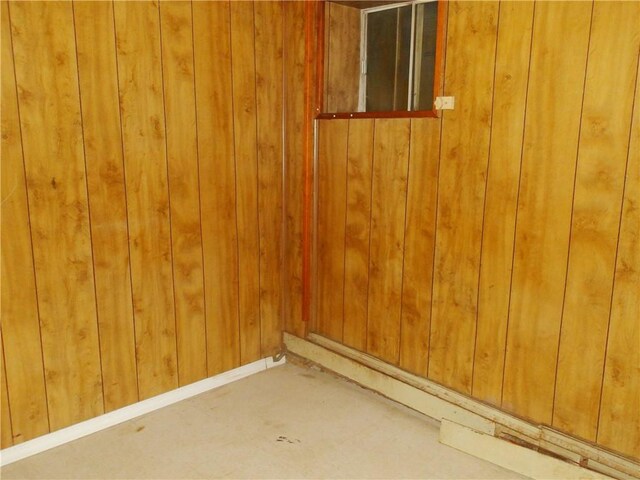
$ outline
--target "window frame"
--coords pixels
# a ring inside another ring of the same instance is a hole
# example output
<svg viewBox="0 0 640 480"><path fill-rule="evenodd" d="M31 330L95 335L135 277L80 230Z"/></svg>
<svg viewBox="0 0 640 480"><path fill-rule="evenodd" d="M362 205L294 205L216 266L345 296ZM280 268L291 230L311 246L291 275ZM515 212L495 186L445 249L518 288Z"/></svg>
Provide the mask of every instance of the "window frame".
<svg viewBox="0 0 640 480"><path fill-rule="evenodd" d="M421 118L428 117L435 118L439 117L439 111L434 108L426 110L384 111L362 112L324 112L322 107L324 103L324 58L325 2L331 0L319 0L316 18L316 45L317 51L316 78L316 101L315 118L320 119L380 118ZM433 100L441 93L442 74L444 59L444 33L446 21L446 0L405 0L381 6L364 9L360 12L362 29L361 34L361 52L359 62L363 61L362 51L367 48L363 43L366 36L364 19L367 13L395 8L406 5L411 5L414 10L416 4L437 1L436 49L433 88ZM361 106L361 97L364 91L363 86L363 75L360 76L358 105ZM415 44L413 18L412 20L412 40L411 49L412 57ZM413 83L413 62L411 62L410 73L410 83Z"/></svg>

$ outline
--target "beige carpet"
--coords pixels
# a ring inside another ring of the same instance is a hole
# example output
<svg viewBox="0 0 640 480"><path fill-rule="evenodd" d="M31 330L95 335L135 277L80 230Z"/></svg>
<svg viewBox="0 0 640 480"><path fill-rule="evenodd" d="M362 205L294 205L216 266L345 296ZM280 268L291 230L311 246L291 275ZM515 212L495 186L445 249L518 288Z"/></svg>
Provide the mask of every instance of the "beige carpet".
<svg viewBox="0 0 640 480"><path fill-rule="evenodd" d="M52 478L103 479L130 478L180 479L195 478L369 478L510 479L523 477L438 443L438 423L393 402L329 374L292 365L285 365L255 375L57 448L6 466L1 472L2 479Z"/></svg>

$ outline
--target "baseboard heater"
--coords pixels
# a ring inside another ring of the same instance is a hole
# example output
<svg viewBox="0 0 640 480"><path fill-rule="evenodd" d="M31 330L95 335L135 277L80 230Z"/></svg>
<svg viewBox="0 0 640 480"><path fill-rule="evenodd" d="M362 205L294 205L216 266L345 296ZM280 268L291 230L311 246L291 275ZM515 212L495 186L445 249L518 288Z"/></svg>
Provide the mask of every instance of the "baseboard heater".
<svg viewBox="0 0 640 480"><path fill-rule="evenodd" d="M311 334L305 339L284 333L284 341L287 352L317 364L364 387L372 390L441 422L440 441L457 449L532 478L565 480L614 478L622 480L640 479L640 464L596 446L564 434L546 426L533 424L423 378L409 373L376 358L315 334Z"/></svg>

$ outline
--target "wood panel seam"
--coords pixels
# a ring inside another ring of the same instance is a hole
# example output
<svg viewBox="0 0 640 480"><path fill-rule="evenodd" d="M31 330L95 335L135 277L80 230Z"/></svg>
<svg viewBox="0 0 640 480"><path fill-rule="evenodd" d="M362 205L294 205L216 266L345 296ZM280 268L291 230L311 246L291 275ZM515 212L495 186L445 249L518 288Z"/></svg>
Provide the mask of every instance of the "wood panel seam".
<svg viewBox="0 0 640 480"><path fill-rule="evenodd" d="M199 228L201 243L201 249L203 296L204 326L205 342L205 369L209 377L208 343L209 335L207 329L207 316L206 287L205 265L204 254L204 247L202 244L202 209L200 171L200 153L199 134L197 118L197 107L198 103L197 98L196 70L195 61L195 33L193 9L193 1L190 0L191 27L192 55L193 80L194 98L194 113L196 121L194 122L195 134L195 139L197 178L198 200L199 220Z"/></svg>
<svg viewBox="0 0 640 480"><path fill-rule="evenodd" d="M369 242L367 264L367 289L366 312L366 327L364 345L364 350L368 352L369 324L369 300L370 296L369 292L370 288L371 270L371 248L372 230L373 208L373 191L374 170L376 154L375 149L375 140L378 121L374 118L373 123L372 146L371 160L370 199L369 238Z"/></svg>
<svg viewBox="0 0 640 480"><path fill-rule="evenodd" d="M555 404L557 389L557 383L561 341L562 335L568 279L572 238L573 234L573 224L576 186L578 173L578 165L581 143L581 137L586 89L592 31L595 0L592 0L589 29L589 37L587 43L587 52L584 70L584 76L582 90L582 94L578 132L575 158L574 163L574 176L572 189L571 212L569 223L569 230L566 260L560 321L558 333L554 374L554 381L553 396L551 404L551 424L553 424L555 417Z"/></svg>
<svg viewBox="0 0 640 480"><path fill-rule="evenodd" d="M533 6L531 34L529 53L529 59L527 71L527 78L522 129L522 141L520 157L520 161L516 199L516 204L513 233L512 249L511 268L509 287L509 297L507 309L507 320L505 334L503 358L503 364L502 381L500 399L500 407L504 402L504 387L508 344L509 326L511 318L511 306L516 247L517 237L518 215L522 176L522 168L524 153L525 141L524 143L527 121L527 110L531 72L532 55L534 43L535 29L536 8L537 2L534 1Z"/></svg>
<svg viewBox="0 0 640 480"><path fill-rule="evenodd" d="M256 108L255 113L255 129L256 133L255 142L256 164L256 210L257 232L258 258L258 328L260 351L262 352L263 345L262 318L262 299L261 256L260 211L260 165L259 142L259 125L258 104L257 81L256 46L256 32L255 9L255 2L252 2L253 30L253 45L254 53L253 57L254 69L253 73L254 95Z"/></svg>
<svg viewBox="0 0 640 480"><path fill-rule="evenodd" d="M106 412L106 403L104 385L104 370L102 360L102 343L101 341L98 302L95 259L94 251L93 232L91 210L89 190L88 185L88 173L86 155L86 139L84 131L84 121L82 105L82 97L80 81L77 39L77 33L75 17L75 2L71 2L71 9L73 25L75 62L76 66L76 77L78 88L78 94L80 123L82 139L82 146L84 173L84 185L87 198L87 210L92 272L93 283L94 303L96 316L97 348L100 369L100 373L102 397L102 411Z"/></svg>
<svg viewBox="0 0 640 480"><path fill-rule="evenodd" d="M396 365L400 365L402 342L402 325L403 327L402 315L404 307L403 297L404 289L406 250L407 224L408 214L409 184L411 160L412 158L412 141L414 120L409 118L409 133L406 174L406 182L404 215L403 228L403 238L402 259L400 291L400 300L399 325L397 343L397 353L395 361Z"/></svg>
<svg viewBox="0 0 640 480"><path fill-rule="evenodd" d="M229 47L230 59L229 63L230 69L230 97L232 117L233 158L234 170L235 215L236 235L236 264L237 286L238 291L237 300L238 353L238 362L241 362L242 356L242 330L241 313L240 274L240 248L239 244L240 238L238 226L238 193L237 170L236 144L235 139L236 131L235 120L232 113L235 112L235 102L233 64L233 52L231 8L230 0L223 0L227 4L229 28Z"/></svg>
<svg viewBox="0 0 640 480"><path fill-rule="evenodd" d="M349 169L349 164L350 128L352 120L347 120L347 131L346 135L347 139L346 148L345 173L345 200L344 223L343 255L342 294L342 317L341 340L344 343L344 332L347 319L345 315L345 302L346 278L345 271L346 273L347 241L347 220L349 208L348 207L349 177L348 173ZM331 8L331 4L329 4L329 8Z"/></svg>
<svg viewBox="0 0 640 480"><path fill-rule="evenodd" d="M133 269L131 263L131 242L129 212L129 206L127 190L124 131L123 133L124 126L122 116L119 63L117 51L118 46L117 41L117 31L115 9L115 0L111 0L113 24L114 51L116 70L116 79L119 103L118 107L120 131L123 175L123 185L125 201L126 224L127 230L128 267L130 284L132 311L132 316L134 339L133 337L134 345L137 397L140 401L140 378L138 364L139 354L136 327L136 312L134 296Z"/></svg>
<svg viewBox="0 0 640 480"><path fill-rule="evenodd" d="M180 375L180 359L178 341L178 336L182 334L177 323L178 307L176 300L175 285L176 274L175 276L175 256L173 252L174 246L171 201L171 177L169 169L169 162L171 161L168 150L168 133L166 109L164 64L163 45L162 22L160 9L162 2L158 1L157 4L158 22L159 38L159 50L160 66L162 89L162 98L164 125L164 140L165 156L166 160L165 164L167 179L167 193L168 209L169 231L169 242L170 246L169 250L171 257L171 281L174 310L173 308L174 318L173 317L175 333L174 341L176 356L176 376L178 385L181 386Z"/></svg>
<svg viewBox="0 0 640 480"><path fill-rule="evenodd" d="M631 112L631 120L629 128L627 155L625 164L624 179L622 190L620 214L618 225L618 235L616 245L616 251L614 261L614 273L612 277L612 285L606 336L605 341L605 350L602 370L600 392L598 406L595 439L597 443L598 438L602 405L602 400L604 389L605 374L608 355L609 337L613 307L616 273L621 232L624 210L625 196L627 183L626 179L628 170L629 159L631 152L631 142L633 130L635 126L633 121L635 113L635 108L638 108L636 99L638 95L638 77L640 74L640 55L639 53L636 68L636 79L634 89L633 103L634 107Z"/></svg>
<svg viewBox="0 0 640 480"><path fill-rule="evenodd" d="M476 295L476 300L475 323L476 322L473 350L472 361L470 391L472 395L474 389L476 349L477 351L478 324L480 305L481 280L482 268L482 258L484 242L484 231L486 214L487 194L489 182L491 155L491 149L493 138L493 127L495 102L497 62L500 25L501 9L502 2L498 2L498 8L496 26L496 36L494 50L494 62L492 85L493 85L492 92L491 109L489 125L489 138L487 150L487 158L485 170L485 185L483 201L480 243L478 262L478 285Z"/></svg>
<svg viewBox="0 0 640 480"><path fill-rule="evenodd" d="M433 244L431 282L431 287L429 311L429 330L427 362L426 368L427 376L429 376L431 343L431 336L433 325L433 303L435 283L436 267L437 232L439 187L440 181L440 170L442 155L442 146L444 119L444 114L441 114L438 120L440 124L439 129L438 154L437 165L435 203L435 212L433 220L434 235ZM442 36L444 43L442 50L443 57L441 64L441 91L444 95L446 79L446 68L447 46L449 15L449 9L450 3L446 2L445 24L443 30Z"/></svg>
<svg viewBox="0 0 640 480"><path fill-rule="evenodd" d="M8 20L10 27L9 35L12 60L13 64L13 76L16 99L16 105L18 120L18 129L20 133L20 141L22 157L23 177L25 185L25 193L28 221L31 257L32 261L34 284L34 288L36 300L36 309L38 317L38 328L40 349L43 377L43 382L45 397L44 403L47 414L47 425L48 431L51 431L51 422L50 417L46 376L46 368L43 344L42 329L38 288L37 275L33 242L33 233L31 223L31 214L25 155L23 135L17 76L16 72L14 46L13 39L13 28L11 18L11 3L7 1L7 6ZM7 391L9 389L7 383ZM8 391L7 396L9 397Z"/></svg>

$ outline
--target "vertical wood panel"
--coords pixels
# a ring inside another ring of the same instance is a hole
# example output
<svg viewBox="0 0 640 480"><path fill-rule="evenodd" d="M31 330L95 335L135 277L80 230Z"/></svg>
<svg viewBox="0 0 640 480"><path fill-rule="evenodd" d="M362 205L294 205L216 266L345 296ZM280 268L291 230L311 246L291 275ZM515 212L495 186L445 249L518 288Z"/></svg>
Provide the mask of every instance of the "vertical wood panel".
<svg viewBox="0 0 640 480"><path fill-rule="evenodd" d="M531 38L534 6L532 2L503 2L500 6L496 59L491 141L484 213L478 304L477 333L473 377L473 395L495 405L500 405L502 388L513 252L513 244L524 125L525 105L528 80Z"/></svg>
<svg viewBox="0 0 640 480"><path fill-rule="evenodd" d="M407 208L405 227L405 242L402 299L402 313L400 355L400 367L419 375L427 377L433 265L433 256L435 244L435 228L439 154L441 123L433 119L412 119L411 124L411 138L408 179Z"/></svg>
<svg viewBox="0 0 640 480"><path fill-rule="evenodd" d="M567 259L574 175L592 5L586 2L541 3L536 6L526 119L516 235L503 394L503 407L539 422L551 423L555 372Z"/></svg>
<svg viewBox="0 0 640 480"><path fill-rule="evenodd" d="M240 365L238 310L238 284L235 168L234 161L233 114L231 76L229 2L193 2L195 73L196 81L198 141L201 194L202 227L204 258L207 329L208 374L213 375Z"/></svg>
<svg viewBox="0 0 640 480"><path fill-rule="evenodd" d="M0 448L4 449L13 445L13 437L10 412L7 386L6 379L6 372L4 362L4 353L2 336L0 331L0 380L1 384L0 389L0 413L1 417L0 432Z"/></svg>
<svg viewBox="0 0 640 480"><path fill-rule="evenodd" d="M326 85L327 99L327 112L352 112L358 110L358 94L360 78L360 42L361 38L360 19L361 9L346 6L335 3L328 3L328 32L326 58L327 81Z"/></svg>
<svg viewBox="0 0 640 480"><path fill-rule="evenodd" d="M136 348L138 365L140 398L144 399L177 387L178 382L170 223L170 210L168 190L164 111L162 88L161 54L158 5L154 2L138 2L130 3L114 2L117 43L117 53L127 195L128 203L133 295L136 330Z"/></svg>
<svg viewBox="0 0 640 480"><path fill-rule="evenodd" d="M260 330L260 260L259 255L258 176L257 156L255 63L253 2L233 2L231 4L231 18L230 23L231 33L232 73L236 178L238 245L240 341L241 365L260 359L261 347Z"/></svg>
<svg viewBox="0 0 640 480"><path fill-rule="evenodd" d="M202 243L200 217L200 191L199 186L195 94L194 85L191 3L182 1L160 1L162 46L163 84L166 108L168 177L171 199L171 234L173 258L178 363L180 384L185 385L206 377L207 369L205 311Z"/></svg>
<svg viewBox="0 0 640 480"><path fill-rule="evenodd" d="M135 343L129 256L127 213L123 166L121 132L116 64L115 39L112 4L108 2L75 2L74 7L80 90L81 94L88 191L91 212L92 243L95 267L96 292L102 373L104 385L105 410L110 411L138 401Z"/></svg>
<svg viewBox="0 0 640 480"><path fill-rule="evenodd" d="M438 196L437 228L429 369L429 378L466 393L471 392L482 226L482 221L492 108L491 97L493 86L498 9L498 2L451 2L449 8L445 81L445 95L456 95L456 110L444 112Z"/></svg>
<svg viewBox="0 0 640 480"><path fill-rule="evenodd" d="M319 122L318 131L318 181L317 254L318 271L317 276L317 318L316 327L318 332L338 341L342 341L344 293L346 191L347 161L348 119Z"/></svg>
<svg viewBox="0 0 640 480"><path fill-rule="evenodd" d="M606 355L597 437L597 441L605 446L640 459L640 350L638 346L640 342L640 252L640 77L636 77L634 112L624 193L623 206L615 271L611 313Z"/></svg>
<svg viewBox="0 0 640 480"><path fill-rule="evenodd" d="M2 332L5 345L4 351L7 361L2 372L4 382L10 390L10 398L14 408L12 413L13 441L17 443L48 433L49 429L39 321L25 178L15 79L14 74L8 8L8 1L1 4L2 57L1 102L2 106L1 123L1 187L2 191L1 214L1 285L1 304Z"/></svg>
<svg viewBox="0 0 640 480"><path fill-rule="evenodd" d="M280 351L282 324L281 320L282 276L282 155L282 116L283 98L282 91L283 57L282 32L283 26L282 3L278 1L254 2L255 22L255 38L257 133L259 224L260 236L260 307L262 356L272 355Z"/></svg>
<svg viewBox="0 0 640 480"><path fill-rule="evenodd" d="M11 18L19 104L31 221L47 393L51 429L55 430L103 413L103 403L91 243L84 160L72 7L71 3L18 2L11 5Z"/></svg>
<svg viewBox="0 0 640 480"><path fill-rule="evenodd" d="M285 310L285 326L286 330L299 336L304 336L306 327L302 320L302 234L303 172L302 168L303 150L302 136L304 108L304 94L302 86L304 82L304 18L305 2L284 1L285 27L284 37L285 59L284 77L285 101L285 178L285 248L287 255L285 266L286 285Z"/></svg>
<svg viewBox="0 0 640 480"><path fill-rule="evenodd" d="M366 350L367 337L369 262L369 251L371 208L371 189L373 150L374 120L370 119L350 120L348 129L347 182L344 275L344 308L343 343L362 351Z"/></svg>
<svg viewBox="0 0 640 480"><path fill-rule="evenodd" d="M596 2L594 7L577 168L570 246L570 250L558 361L553 425L563 430L593 441L596 436L601 385L612 292L617 236L619 225L633 103L637 61L640 44L640 3L633 2L621 4ZM609 100L614 97L619 99L613 106Z"/></svg>
<svg viewBox="0 0 640 480"><path fill-rule="evenodd" d="M375 124L375 134L373 167L370 262L369 267L367 352L393 363L398 361L400 338L403 258L409 148L411 132L409 119L397 120L388 120L376 119Z"/></svg>

